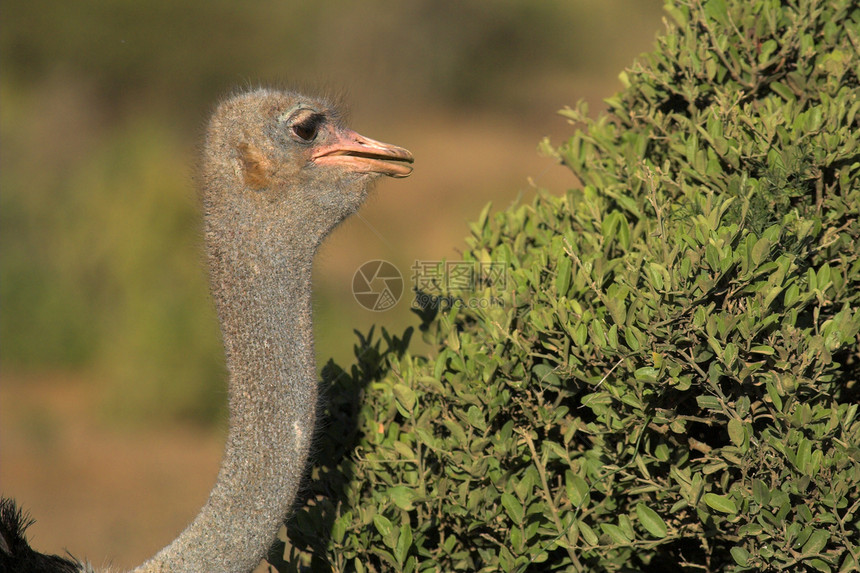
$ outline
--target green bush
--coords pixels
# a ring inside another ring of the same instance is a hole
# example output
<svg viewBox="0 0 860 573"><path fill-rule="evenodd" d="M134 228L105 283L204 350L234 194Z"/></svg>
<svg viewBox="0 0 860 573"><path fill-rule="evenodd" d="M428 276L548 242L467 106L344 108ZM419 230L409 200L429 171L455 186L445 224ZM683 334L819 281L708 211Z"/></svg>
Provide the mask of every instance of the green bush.
<svg viewBox="0 0 860 573"><path fill-rule="evenodd" d="M658 41L658 47L621 76L626 86L597 119L588 119L584 105L562 112L580 127L556 150L545 144L583 183L560 197L542 193L534 202L491 215L487 208L472 226L464 261L503 262L507 273L473 291L449 291L454 308L424 309L422 331L439 350L433 357L411 356L408 337L361 338L350 373L329 365L329 413L305 501L288 526L290 540L271 555L285 569L443 571L856 571L860 566L860 421L857 415L860 366L860 99L858 95L860 8L855 1L770 0L677 0L666 7L674 22ZM502 301L485 308L464 303L477 300Z"/></svg>

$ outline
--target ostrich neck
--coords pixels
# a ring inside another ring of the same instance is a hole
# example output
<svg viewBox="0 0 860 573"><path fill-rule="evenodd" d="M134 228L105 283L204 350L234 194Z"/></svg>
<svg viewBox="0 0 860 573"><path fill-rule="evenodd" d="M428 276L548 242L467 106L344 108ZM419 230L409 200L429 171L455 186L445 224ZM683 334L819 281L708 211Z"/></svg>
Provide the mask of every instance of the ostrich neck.
<svg viewBox="0 0 860 573"><path fill-rule="evenodd" d="M303 474L314 426L317 387L311 323L311 266L316 244L281 221L256 221L244 227L233 220L222 226L215 215L207 219L206 237L213 295L219 315L229 371L230 423L225 453L217 480L208 500L192 523L173 542L135 571L141 572L184 571L232 572L249 571L260 562L292 504Z"/></svg>

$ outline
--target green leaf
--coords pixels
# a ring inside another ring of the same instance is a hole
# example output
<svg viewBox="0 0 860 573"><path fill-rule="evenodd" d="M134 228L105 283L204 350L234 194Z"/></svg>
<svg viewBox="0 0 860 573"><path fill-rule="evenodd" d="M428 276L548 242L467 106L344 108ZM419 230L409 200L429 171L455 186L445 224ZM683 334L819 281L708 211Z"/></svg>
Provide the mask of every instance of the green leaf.
<svg viewBox="0 0 860 573"><path fill-rule="evenodd" d="M560 255L557 271L555 284L557 292L560 296L567 295L572 275L572 265L571 258L567 254L562 251L562 255Z"/></svg>
<svg viewBox="0 0 860 573"><path fill-rule="evenodd" d="M603 531L611 538L614 543L622 545L626 545L630 544L630 540L621 528L613 524L601 523L600 526Z"/></svg>
<svg viewBox="0 0 860 573"><path fill-rule="evenodd" d="M799 442L795 456L794 463L798 470L804 473L808 471L807 467L812 455L812 444L808 439L802 438Z"/></svg>
<svg viewBox="0 0 860 573"><path fill-rule="evenodd" d="M394 555L398 563L403 563L408 556L410 548L412 547L413 541L413 536L409 523L404 523L400 528L400 530L397 542L394 548Z"/></svg>
<svg viewBox="0 0 860 573"><path fill-rule="evenodd" d="M736 546L731 548L730 552L734 560L738 565L744 566L748 565L750 554L744 547Z"/></svg>
<svg viewBox="0 0 860 573"><path fill-rule="evenodd" d="M411 488L403 485L398 485L388 489L387 495L398 508L405 510L411 510L413 507L413 502L417 495Z"/></svg>
<svg viewBox="0 0 860 573"><path fill-rule="evenodd" d="M625 342L630 349L635 352L642 346L641 340L643 339L643 333L636 327L630 324L624 331Z"/></svg>
<svg viewBox="0 0 860 573"><path fill-rule="evenodd" d="M659 374L659 369L652 367L642 367L635 370L634 375L635 379L647 382L655 382Z"/></svg>
<svg viewBox="0 0 860 573"><path fill-rule="evenodd" d="M745 436L742 422L735 418L731 418L728 423L728 432L730 439L734 445L740 447L744 442Z"/></svg>
<svg viewBox="0 0 860 573"><path fill-rule="evenodd" d="M588 494L589 487L584 479L568 470L565 474L565 486L568 497L574 507L579 507Z"/></svg>
<svg viewBox="0 0 860 573"><path fill-rule="evenodd" d="M781 397L778 391L773 383L769 381L766 384L766 389L767 393L771 400L774 404L777 410L782 410L783 404Z"/></svg>
<svg viewBox="0 0 860 573"><path fill-rule="evenodd" d="M801 554L806 555L819 554L825 547L829 539L829 534L827 531L819 529L815 529L801 549Z"/></svg>
<svg viewBox="0 0 860 573"><path fill-rule="evenodd" d="M787 101L795 101L796 99L793 91L786 85L782 83L778 82L771 82L768 87L774 92Z"/></svg>
<svg viewBox="0 0 860 573"><path fill-rule="evenodd" d="M594 533L593 529L581 520L577 522L581 534L586 543L592 546L597 545L599 540L598 536Z"/></svg>
<svg viewBox="0 0 860 573"><path fill-rule="evenodd" d="M727 22L728 18L728 12L724 0L708 0L704 6L704 10L708 17L721 23Z"/></svg>
<svg viewBox="0 0 860 573"><path fill-rule="evenodd" d="M826 573L831 573L832 569L828 563L823 560L819 558L813 558L811 559L804 560L804 564L805 563L821 572ZM848 571L848 569L843 566L842 571Z"/></svg>
<svg viewBox="0 0 860 573"><path fill-rule="evenodd" d="M772 243L767 237L762 237L756 242L751 251L752 263L757 266L762 262L769 252Z"/></svg>
<svg viewBox="0 0 860 573"><path fill-rule="evenodd" d="M412 412L415 406L416 398L414 391L406 385L398 383L394 385L392 389L395 396L398 401L404 408L407 412Z"/></svg>
<svg viewBox="0 0 860 573"><path fill-rule="evenodd" d="M338 543L342 542L347 530L353 519L353 516L351 512L346 512L338 517L335 521L332 528L332 540Z"/></svg>
<svg viewBox="0 0 860 573"><path fill-rule="evenodd" d="M443 423L447 429L451 432L453 439L459 444L463 444L467 443L466 433L461 425L451 420L444 420Z"/></svg>
<svg viewBox="0 0 860 573"><path fill-rule="evenodd" d="M767 485L761 479L754 479L752 486L754 501L761 506L766 506L770 499L770 491Z"/></svg>
<svg viewBox="0 0 860 573"><path fill-rule="evenodd" d="M723 513L734 514L738 511L736 504L732 499L724 495L719 495L712 493L708 493L703 496L703 499L708 506Z"/></svg>
<svg viewBox="0 0 860 573"><path fill-rule="evenodd" d="M666 537L668 529L663 519L653 510L640 501L636 506L636 512L640 522L645 529L653 536L657 538L662 538Z"/></svg>
<svg viewBox="0 0 860 573"><path fill-rule="evenodd" d="M582 397L581 401L582 405L593 408L596 406L604 406L612 403L612 396L605 392L589 393Z"/></svg>
<svg viewBox="0 0 860 573"><path fill-rule="evenodd" d="M390 521L385 517L378 514L373 516L373 522L377 530L383 538L387 537L392 533L393 527Z"/></svg>
<svg viewBox="0 0 860 573"><path fill-rule="evenodd" d="M773 355L775 351L772 346L762 345L751 347L750 352L752 353L756 353L764 355Z"/></svg>
<svg viewBox="0 0 860 573"><path fill-rule="evenodd" d="M554 368L547 364L541 363L536 365L531 369L538 383L542 384L546 383L552 386L559 386L561 383L559 378Z"/></svg>
<svg viewBox="0 0 860 573"><path fill-rule="evenodd" d="M474 224L479 233L485 229L488 219L489 213L492 207L492 201L489 201L484 207L480 213L477 220Z"/></svg>
<svg viewBox="0 0 860 573"><path fill-rule="evenodd" d="M651 262L649 265L648 270L650 281L654 288L659 291L664 288L664 276L668 274L665 268L660 264Z"/></svg>
<svg viewBox="0 0 860 573"><path fill-rule="evenodd" d="M722 409L720 399L714 396L705 395L701 396L697 396L696 399L697 403L700 408L705 409L721 411Z"/></svg>
<svg viewBox="0 0 860 573"><path fill-rule="evenodd" d="M473 405L469 407L467 414L467 418L470 424L477 429L483 432L487 429L487 425L482 410L476 406Z"/></svg>
<svg viewBox="0 0 860 573"><path fill-rule="evenodd" d="M521 524L524 516L524 509L521 503L512 495L508 493L503 493L501 496L501 502L507 514L515 524Z"/></svg>
<svg viewBox="0 0 860 573"><path fill-rule="evenodd" d="M771 55L778 47L778 43L773 39L768 39L761 44L759 56L759 63L766 63L768 59Z"/></svg>

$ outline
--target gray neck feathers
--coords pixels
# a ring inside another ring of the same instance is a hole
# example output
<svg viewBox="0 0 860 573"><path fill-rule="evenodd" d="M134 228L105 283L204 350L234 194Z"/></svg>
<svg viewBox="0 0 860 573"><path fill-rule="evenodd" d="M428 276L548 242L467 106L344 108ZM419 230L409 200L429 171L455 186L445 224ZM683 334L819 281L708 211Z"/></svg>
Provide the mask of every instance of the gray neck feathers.
<svg viewBox="0 0 860 573"><path fill-rule="evenodd" d="M193 522L173 542L135 571L239 572L252 570L259 562L291 506L301 480L314 427L317 386L312 335L311 306L311 271L313 254L325 230L313 228L316 222L298 220L283 208L275 207L265 215L219 212L206 205L206 236L212 291L220 319L229 373L230 425L225 454L216 483L207 502Z"/></svg>

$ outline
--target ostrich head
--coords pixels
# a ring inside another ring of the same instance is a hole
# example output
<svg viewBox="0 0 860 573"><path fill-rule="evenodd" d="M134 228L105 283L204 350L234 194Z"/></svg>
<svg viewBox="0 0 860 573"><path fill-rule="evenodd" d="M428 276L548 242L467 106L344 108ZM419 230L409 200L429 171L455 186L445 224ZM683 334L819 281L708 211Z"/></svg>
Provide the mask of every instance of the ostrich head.
<svg viewBox="0 0 860 573"><path fill-rule="evenodd" d="M258 90L226 100L216 111L211 121L205 145L202 171L205 206L215 228L227 229L264 223L274 216L281 224L305 229L304 236L318 244L334 226L358 208L366 197L370 182L380 176L405 177L411 173L413 157L408 150L367 138L345 127L336 111L323 101L290 92Z"/></svg>

